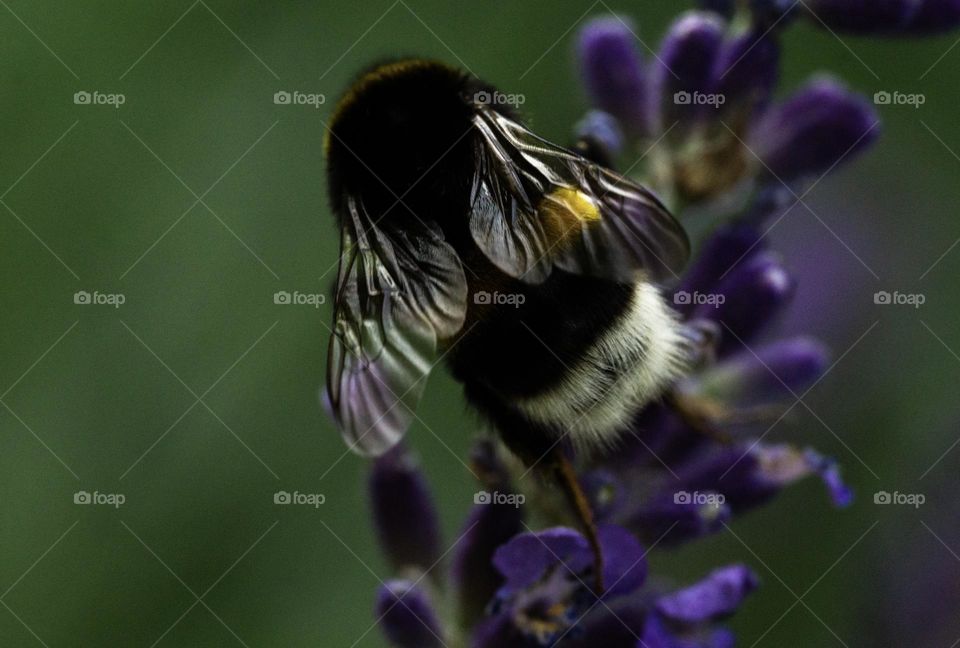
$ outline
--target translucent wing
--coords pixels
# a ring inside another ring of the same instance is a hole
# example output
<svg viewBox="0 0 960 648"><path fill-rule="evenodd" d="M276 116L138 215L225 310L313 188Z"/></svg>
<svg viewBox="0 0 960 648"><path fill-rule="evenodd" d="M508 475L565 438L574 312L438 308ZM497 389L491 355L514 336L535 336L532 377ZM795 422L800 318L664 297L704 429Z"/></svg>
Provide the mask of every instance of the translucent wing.
<svg viewBox="0 0 960 648"><path fill-rule="evenodd" d="M494 264L508 274L532 283L543 282L555 266L571 272L621 281L633 281L641 271L654 281L675 279L689 257L689 244L684 229L650 192L627 179L548 142L508 118L487 108L480 108L474 120L482 139L477 155L478 172L472 190L471 232L476 243Z"/></svg>
<svg viewBox="0 0 960 648"><path fill-rule="evenodd" d="M462 326L466 309L467 282L455 251L436 232L426 226L414 232L384 231L375 224L358 201L348 198L349 221L343 224L340 266L334 316L334 330L330 340L327 373L327 395L332 413L352 451L368 456L379 456L400 440L411 423L429 372L436 361L438 341L454 336Z"/></svg>

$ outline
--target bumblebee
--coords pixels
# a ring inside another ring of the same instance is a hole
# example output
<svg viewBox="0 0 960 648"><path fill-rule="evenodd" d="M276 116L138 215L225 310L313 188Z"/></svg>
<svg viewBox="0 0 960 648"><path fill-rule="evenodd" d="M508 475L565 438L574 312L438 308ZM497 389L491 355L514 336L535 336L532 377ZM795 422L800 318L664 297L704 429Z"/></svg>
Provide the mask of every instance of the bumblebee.
<svg viewBox="0 0 960 648"><path fill-rule="evenodd" d="M467 401L493 425L507 447L527 465L555 469L594 542L593 524L563 446L588 451L614 444L641 407L660 397L687 366L689 337L657 287L676 278L690 254L684 230L651 192L582 155L549 142L530 131L510 107L495 101L504 95L487 83L442 63L413 59L381 63L362 74L340 101L328 125L326 152L330 200L341 233L341 252L327 370L326 402L350 448L364 456L379 456L399 441L411 423L430 371L443 361L463 386Z"/></svg>

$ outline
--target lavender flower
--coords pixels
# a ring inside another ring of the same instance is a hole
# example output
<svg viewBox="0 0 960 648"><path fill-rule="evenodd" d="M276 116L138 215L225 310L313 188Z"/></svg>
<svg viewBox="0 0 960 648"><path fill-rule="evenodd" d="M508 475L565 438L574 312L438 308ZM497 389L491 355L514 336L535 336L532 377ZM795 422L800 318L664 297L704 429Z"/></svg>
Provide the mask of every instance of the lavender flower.
<svg viewBox="0 0 960 648"><path fill-rule="evenodd" d="M631 64L631 84L636 86L646 80L644 89L636 88L624 100L645 102L646 112L619 104L616 114L626 132L644 134L635 141L637 150L646 150L655 143L646 180L678 206L715 201L733 190L804 179L827 171L867 147L878 135L876 114L869 102L845 89L840 83L826 78L816 80L785 102L771 105L771 97L778 75L779 48L777 32L754 24L744 32L735 32L718 13L690 12L677 19L668 31L656 59L641 72L642 62L635 58ZM634 55L625 43L634 37L624 29L613 39L608 18L589 23L580 42L588 88L599 109L611 106L609 96L599 93L607 77L596 75L590 62Z"/></svg>
<svg viewBox="0 0 960 648"><path fill-rule="evenodd" d="M735 0L701 0L701 5L730 19L739 11L748 14L750 19L761 25L786 25L787 19L802 16L814 25L840 32L897 36L910 36L934 34L951 30L960 24L960 3L956 0L802 0L754 0L739 3Z"/></svg>
<svg viewBox="0 0 960 648"><path fill-rule="evenodd" d="M723 565L693 584L668 589L663 578L648 579L647 554L720 531L737 516L770 501L786 487L808 476L820 477L834 506L849 506L853 496L834 461L812 449L770 440L764 431L825 375L829 353L810 336L778 338L776 324L797 293L791 271L762 235L767 223L791 207L792 185L824 174L868 147L878 136L877 117L870 103L833 78L818 76L780 102L772 99L779 74L779 33L795 19L814 17L831 28L869 33L916 34L945 30L960 23L960 0L888 0L872 2L749 0L703 0L704 11L685 13L670 27L657 56L645 60L636 45L635 24L618 17L597 18L583 29L578 48L584 82L594 107L575 128L579 144L596 159L611 162L623 153L651 151L636 176L654 189L682 218L685 208L706 206L725 220L699 245L699 254L672 291L675 310L684 321L691 348L697 349L694 366L672 387L670 403L653 403L637 413L617 449L602 457L577 457L579 477L599 527L605 589L597 592L591 543L553 507L495 501L475 503L445 561L431 491L403 444L374 462L370 483L375 525L384 553L400 577L381 586L374 608L384 633L394 646L566 647L729 648L736 639L722 624L760 584L747 565ZM485 490L506 493L531 486L516 479L494 442L478 442L471 460ZM532 519L548 528L531 529Z"/></svg>

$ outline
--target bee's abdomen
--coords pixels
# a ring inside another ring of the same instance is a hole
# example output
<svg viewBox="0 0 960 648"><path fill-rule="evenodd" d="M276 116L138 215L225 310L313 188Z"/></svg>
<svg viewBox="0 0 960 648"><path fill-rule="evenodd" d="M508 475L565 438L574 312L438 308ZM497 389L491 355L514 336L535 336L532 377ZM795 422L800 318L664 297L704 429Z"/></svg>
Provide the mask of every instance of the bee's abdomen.
<svg viewBox="0 0 960 648"><path fill-rule="evenodd" d="M467 333L457 342L450 354L453 375L466 384L478 383L509 400L535 396L561 384L565 375L601 337L607 331L614 327L627 310L631 299L631 287L556 271L544 284L532 285L517 281L473 281L465 328Z"/></svg>
<svg viewBox="0 0 960 648"><path fill-rule="evenodd" d="M558 385L533 396L514 400L513 405L528 420L567 435L576 446L585 447L609 445L615 442L642 408L662 395L665 389L683 373L687 359L684 337L676 317L652 284L638 283L629 310L588 349L578 363L567 369Z"/></svg>
<svg viewBox="0 0 960 648"><path fill-rule="evenodd" d="M501 348L487 347L488 361L499 363L495 370L480 371L466 377L469 395L471 380L483 381L478 390L486 396L480 406L493 416L495 423L508 413L514 429L518 420L525 421L530 432L545 437L567 436L576 445L587 448L614 442L641 408L658 397L683 371L685 363L684 341L676 317L653 285L642 282L606 296L595 294L588 299L566 305L565 325L559 325L556 336L548 334L548 322L539 321L539 330L531 328L525 335L517 331L517 339ZM526 327L525 315L517 315L520 326Z"/></svg>

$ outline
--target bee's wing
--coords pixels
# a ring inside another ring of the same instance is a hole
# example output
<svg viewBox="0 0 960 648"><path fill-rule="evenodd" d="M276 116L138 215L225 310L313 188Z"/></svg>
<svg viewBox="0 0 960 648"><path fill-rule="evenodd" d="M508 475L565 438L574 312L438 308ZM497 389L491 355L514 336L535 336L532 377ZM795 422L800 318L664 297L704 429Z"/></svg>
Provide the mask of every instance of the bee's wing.
<svg viewBox="0 0 960 648"><path fill-rule="evenodd" d="M463 325L466 309L466 280L456 252L435 232L425 227L415 232L385 232L377 227L357 200L348 199L349 221L343 225L333 333L330 340L327 371L327 396L334 417L351 450L366 456L379 456L400 440L411 423L427 377L436 360L438 340L455 335Z"/></svg>
<svg viewBox="0 0 960 648"><path fill-rule="evenodd" d="M505 116L485 108L474 119L481 136L477 156L478 171L472 189L471 231L475 242L501 271L535 284L544 280L555 266L567 271L619 281L633 281L640 270L654 281L675 279L689 257L689 243L684 229L650 192L629 180L546 141Z"/></svg>

